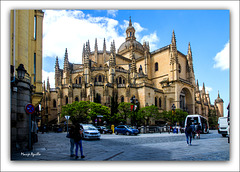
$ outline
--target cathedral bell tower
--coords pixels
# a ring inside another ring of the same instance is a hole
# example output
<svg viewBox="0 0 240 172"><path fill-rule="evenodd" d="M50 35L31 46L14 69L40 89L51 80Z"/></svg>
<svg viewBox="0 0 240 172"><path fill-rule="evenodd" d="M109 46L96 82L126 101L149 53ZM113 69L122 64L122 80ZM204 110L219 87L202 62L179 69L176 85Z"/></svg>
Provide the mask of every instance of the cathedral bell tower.
<svg viewBox="0 0 240 172"><path fill-rule="evenodd" d="M132 25L131 18L130 16L129 25L126 31L126 41L129 40L136 40L135 34L135 30L133 26Z"/></svg>

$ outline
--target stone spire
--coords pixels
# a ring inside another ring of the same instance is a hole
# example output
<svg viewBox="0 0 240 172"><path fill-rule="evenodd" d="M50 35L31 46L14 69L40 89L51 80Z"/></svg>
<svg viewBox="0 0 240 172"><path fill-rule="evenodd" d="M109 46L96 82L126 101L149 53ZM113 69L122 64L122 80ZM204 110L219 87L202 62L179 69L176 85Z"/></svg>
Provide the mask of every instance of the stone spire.
<svg viewBox="0 0 240 172"><path fill-rule="evenodd" d="M170 62L173 64L174 63L178 63L177 51L176 40L175 33L173 29L171 44L170 47L171 54L171 58Z"/></svg>
<svg viewBox="0 0 240 172"><path fill-rule="evenodd" d="M47 90L50 90L50 86L49 77L47 77Z"/></svg>
<svg viewBox="0 0 240 172"><path fill-rule="evenodd" d="M99 51L98 50L97 38L95 38L95 52Z"/></svg>
<svg viewBox="0 0 240 172"><path fill-rule="evenodd" d="M67 47L65 51L64 64L64 72L68 71L69 67L68 54L67 49Z"/></svg>
<svg viewBox="0 0 240 172"><path fill-rule="evenodd" d="M86 55L85 47L85 43L83 44L82 57L82 64L84 64L84 59Z"/></svg>
<svg viewBox="0 0 240 172"><path fill-rule="evenodd" d="M56 69L54 70L59 69L59 67L58 56L56 56L55 68Z"/></svg>
<svg viewBox="0 0 240 172"><path fill-rule="evenodd" d="M115 47L115 43L113 39L113 43L112 41L110 49L111 51L110 64L110 66L115 66L116 64L116 52L114 51L116 51Z"/></svg>
<svg viewBox="0 0 240 172"><path fill-rule="evenodd" d="M188 50L188 60L192 60L192 54L190 42L189 41Z"/></svg>
<svg viewBox="0 0 240 172"><path fill-rule="evenodd" d="M172 47L175 47L176 49L176 39L174 30L173 29L172 36L172 42L171 40Z"/></svg>
<svg viewBox="0 0 240 172"><path fill-rule="evenodd" d="M106 44L105 39L104 37L103 47L103 51L105 54L106 50Z"/></svg>
<svg viewBox="0 0 240 172"><path fill-rule="evenodd" d="M84 63L84 67L89 67L89 61L90 51L90 47L89 42L90 41L86 42L85 53Z"/></svg>
<svg viewBox="0 0 240 172"><path fill-rule="evenodd" d="M203 86L202 89L204 95L205 93L205 85L203 81Z"/></svg>
<svg viewBox="0 0 240 172"><path fill-rule="evenodd" d="M199 91L199 84L197 79L197 89L196 87L197 90L195 91Z"/></svg>
<svg viewBox="0 0 240 172"><path fill-rule="evenodd" d="M135 55L133 51L131 51L131 56L130 54L132 61L131 68L131 72L134 73L136 73L137 72L136 67L136 62Z"/></svg>
<svg viewBox="0 0 240 172"><path fill-rule="evenodd" d="M58 60L58 56L56 56L55 69L55 86L56 88L59 84L60 78L60 73L59 69L60 69Z"/></svg>

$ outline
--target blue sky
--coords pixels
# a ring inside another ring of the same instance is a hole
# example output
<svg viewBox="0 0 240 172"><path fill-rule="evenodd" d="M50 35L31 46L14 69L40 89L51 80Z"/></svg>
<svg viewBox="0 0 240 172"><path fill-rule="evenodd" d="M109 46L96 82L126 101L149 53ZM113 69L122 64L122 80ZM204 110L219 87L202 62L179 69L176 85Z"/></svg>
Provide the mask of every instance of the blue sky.
<svg viewBox="0 0 240 172"><path fill-rule="evenodd" d="M187 54L188 44L190 42L192 50L195 75L200 87L205 83L205 87L209 92L212 105L218 94L219 89L220 96L224 101L224 110L226 115L226 108L229 102L229 43L230 39L229 35L229 21L230 15L229 10L73 10L45 10L43 30L44 30L43 41L43 80L50 76L50 85L54 88L54 69L56 55L59 59L60 66L62 69L65 48L68 48L69 56L69 61L73 63L81 63L82 49L85 42L89 40L92 51L94 48L95 38L97 38L99 49L102 49L103 39L106 38L107 49L110 50L110 44L114 39L117 49L125 39L125 32L130 16L136 31L137 40L142 43L144 39L150 43L150 50L153 51L171 43L172 32L174 29L176 37L178 50L184 54Z"/></svg>

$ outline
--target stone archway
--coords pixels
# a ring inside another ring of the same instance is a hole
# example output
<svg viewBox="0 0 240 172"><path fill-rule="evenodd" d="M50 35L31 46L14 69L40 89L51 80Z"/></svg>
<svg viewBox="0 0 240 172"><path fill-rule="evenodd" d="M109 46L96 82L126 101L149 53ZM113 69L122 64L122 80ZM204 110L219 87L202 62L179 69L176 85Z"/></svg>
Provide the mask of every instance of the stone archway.
<svg viewBox="0 0 240 172"><path fill-rule="evenodd" d="M193 114L194 110L192 109L194 108L193 105L194 103L193 102L192 95L188 88L186 88L186 87L182 89L179 96L180 100L180 109L182 109L184 111L188 112L189 114Z"/></svg>

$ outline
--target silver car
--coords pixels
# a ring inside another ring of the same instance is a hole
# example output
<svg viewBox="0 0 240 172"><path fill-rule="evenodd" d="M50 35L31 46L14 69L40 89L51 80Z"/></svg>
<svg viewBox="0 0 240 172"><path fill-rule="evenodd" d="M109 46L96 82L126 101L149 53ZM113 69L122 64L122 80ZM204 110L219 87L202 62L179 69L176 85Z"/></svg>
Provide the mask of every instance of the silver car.
<svg viewBox="0 0 240 172"><path fill-rule="evenodd" d="M100 139L101 135L97 128L94 126L90 124L81 124L83 127L83 139Z"/></svg>

